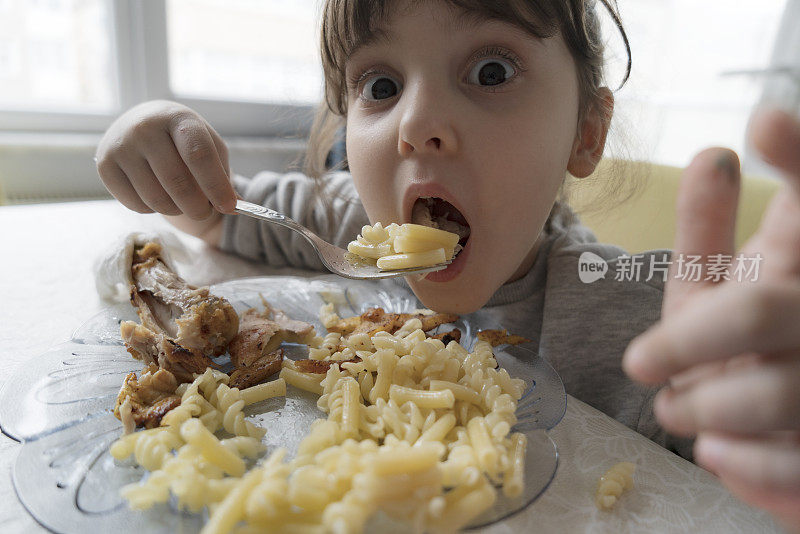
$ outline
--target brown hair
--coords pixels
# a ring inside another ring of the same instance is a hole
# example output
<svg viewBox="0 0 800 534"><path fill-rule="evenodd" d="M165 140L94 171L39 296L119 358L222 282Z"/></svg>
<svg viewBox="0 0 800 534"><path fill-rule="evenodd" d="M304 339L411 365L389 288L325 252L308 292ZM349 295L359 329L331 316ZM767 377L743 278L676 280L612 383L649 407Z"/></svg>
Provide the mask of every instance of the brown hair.
<svg viewBox="0 0 800 534"><path fill-rule="evenodd" d="M591 106L605 106L605 102L597 96L604 79L604 44L601 33L599 17L595 8L598 1L610 14L623 39L628 58L626 71L620 87L627 81L631 67L631 60L629 43L618 13L615 0L513 0L497 1L475 0L445 0L450 4L473 16L510 23L541 39L562 35L575 61L579 86L581 118ZM324 101L318 110L311 130L305 164L305 173L317 179L331 169L327 167L327 156L337 139L337 134L343 125L347 110L345 63L352 52L375 34L377 27L390 13L394 0L326 0L321 19L321 56L324 75ZM411 0L416 4L423 0ZM603 110L610 115L611 110Z"/></svg>

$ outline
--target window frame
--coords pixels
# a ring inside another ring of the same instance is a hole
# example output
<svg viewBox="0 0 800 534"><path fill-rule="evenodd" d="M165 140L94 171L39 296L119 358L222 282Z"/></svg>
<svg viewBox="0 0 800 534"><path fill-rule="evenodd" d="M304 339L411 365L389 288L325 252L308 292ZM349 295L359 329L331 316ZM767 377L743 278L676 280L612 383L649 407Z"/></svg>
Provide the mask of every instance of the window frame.
<svg viewBox="0 0 800 534"><path fill-rule="evenodd" d="M108 112L70 112L27 110L0 110L0 123L3 131L101 133L110 126L115 118L138 103L151 100L164 99L179 102L197 111L223 136L304 137L308 135L313 118L314 106L263 103L246 101L181 97L170 90L169 77L166 0L105 0L110 11L112 56L117 60L113 83L117 99L116 105Z"/></svg>

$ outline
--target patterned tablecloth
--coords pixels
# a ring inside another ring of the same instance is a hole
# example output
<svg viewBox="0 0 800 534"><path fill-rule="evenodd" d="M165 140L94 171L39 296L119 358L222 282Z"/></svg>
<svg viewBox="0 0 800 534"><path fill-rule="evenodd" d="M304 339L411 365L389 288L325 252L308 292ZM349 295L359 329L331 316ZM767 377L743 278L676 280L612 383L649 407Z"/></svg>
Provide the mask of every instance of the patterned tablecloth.
<svg viewBox="0 0 800 534"><path fill-rule="evenodd" d="M652 442L588 405L572 397L568 397L566 417L549 433L559 450L559 468L555 479L545 495L522 513L488 532L547 532L575 532L598 533L621 532L727 533L742 532L781 532L767 515L744 505L723 488L715 476ZM600 511L594 506L593 498L598 478L618 461L629 461L638 465L634 476L635 488L624 495L612 511Z"/></svg>
<svg viewBox="0 0 800 534"><path fill-rule="evenodd" d="M578 400L568 396L566 415L549 434L558 447L559 465L556 477L545 494L532 505L501 523L481 530L494 533L543 532L781 532L767 514L746 506L730 495L713 475L671 453ZM0 383L35 357L69 338L75 329L105 306L95 295L91 266L93 259L118 236L131 231L168 229L161 217L136 215L109 201L0 208L0 303ZM297 274L285 270L277 271L211 250L194 238L180 238L198 258L183 274L192 283L203 285L240 277L274 274ZM16 498L9 473L22 446L6 436L0 436L0 531L6 533L43 531ZM598 478L617 461L636 462L635 489L625 494L614 511L602 512L595 508L593 498Z"/></svg>

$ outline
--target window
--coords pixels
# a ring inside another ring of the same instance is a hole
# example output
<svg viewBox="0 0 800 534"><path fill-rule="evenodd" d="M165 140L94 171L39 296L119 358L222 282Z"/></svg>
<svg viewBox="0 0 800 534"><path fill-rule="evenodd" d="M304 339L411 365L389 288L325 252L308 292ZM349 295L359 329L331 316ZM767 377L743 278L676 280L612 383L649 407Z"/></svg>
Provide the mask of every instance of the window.
<svg viewBox="0 0 800 534"><path fill-rule="evenodd" d="M35 0L25 3L6 0L0 2L0 102L4 108L16 110L63 110L91 112L110 112L117 104L115 96L116 90L111 52L112 41L109 6L104 0Z"/></svg>
<svg viewBox="0 0 800 534"><path fill-rule="evenodd" d="M305 133L310 125L312 107L322 96L322 84L317 49L316 28L317 0L32 0L28 2L0 0L0 122L5 130L102 132L118 114L139 102L161 98L181 101L200 112L223 134L268 136Z"/></svg>
<svg viewBox="0 0 800 534"><path fill-rule="evenodd" d="M682 167L701 149L713 145L726 146L745 154L745 133L748 117L761 96L766 78L742 75L741 71L768 68L786 0L703 0L626 0L619 2L623 22L628 33L633 55L633 70L629 81L616 95L618 119L611 137L611 146L622 147L622 155ZM613 86L621 77L621 54L614 51L617 60L609 81ZM614 28L607 22L603 28L609 38L614 35ZM619 50L621 45L613 40L611 50Z"/></svg>
<svg viewBox="0 0 800 534"><path fill-rule="evenodd" d="M322 97L321 67L317 53L316 0L167 0L167 28L170 89L176 94L191 97L310 105L319 102Z"/></svg>
<svg viewBox="0 0 800 534"><path fill-rule="evenodd" d="M101 135L118 115L143 100L175 99L198 111L227 139L232 169L247 176L265 169L282 170L299 159L313 114L313 104L321 96L321 79L317 56L316 20L317 0L25 0L0 0L0 186L10 203L108 197L91 160Z"/></svg>

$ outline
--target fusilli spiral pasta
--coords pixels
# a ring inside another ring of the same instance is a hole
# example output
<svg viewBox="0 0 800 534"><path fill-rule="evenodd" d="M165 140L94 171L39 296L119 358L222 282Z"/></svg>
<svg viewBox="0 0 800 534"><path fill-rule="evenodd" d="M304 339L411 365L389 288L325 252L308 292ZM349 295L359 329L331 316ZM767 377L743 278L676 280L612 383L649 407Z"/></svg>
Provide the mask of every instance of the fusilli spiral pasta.
<svg viewBox="0 0 800 534"><path fill-rule="evenodd" d="M633 487L633 479L632 475L635 470L635 464L628 462L619 462L610 468L599 480L595 496L595 503L600 510L608 510L612 508L620 497L623 492Z"/></svg>
<svg viewBox="0 0 800 534"><path fill-rule="evenodd" d="M490 344L479 341L470 352L454 341L447 343L426 337L419 319L410 319L396 333L358 334L345 338L328 333L310 353L310 357L330 362L326 374L303 373L292 361L285 361L280 381L240 391L229 387L223 375L210 369L180 390L182 405L163 418L162 427L125 436L111 450L118 459L132 455L152 473L142 482L123 489L133 508L144 508L175 496L180 507L196 512L206 506L210 515L202 533L274 531L360 533L376 511L406 521L415 532L451 532L462 527L493 504L497 497L496 485L502 485L505 496L517 496L524 490L525 435L510 432L516 421L515 410L526 384L498 368ZM294 459L287 461L285 449L276 450L248 471L246 459L255 459L265 450L260 441L264 431L244 419L243 406L286 392L286 383L320 394L317 405L328 417L313 422ZM214 434L222 430L234 436L221 440Z"/></svg>

